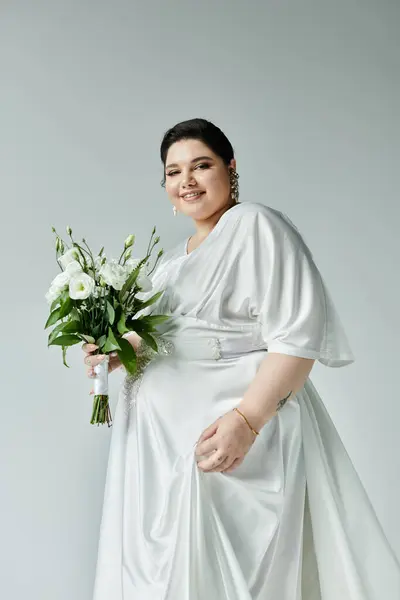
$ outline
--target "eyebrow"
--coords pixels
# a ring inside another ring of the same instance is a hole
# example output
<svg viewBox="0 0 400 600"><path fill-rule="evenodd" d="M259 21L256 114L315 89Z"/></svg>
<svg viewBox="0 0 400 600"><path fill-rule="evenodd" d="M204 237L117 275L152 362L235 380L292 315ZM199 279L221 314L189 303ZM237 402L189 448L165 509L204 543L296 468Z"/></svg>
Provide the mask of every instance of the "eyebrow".
<svg viewBox="0 0 400 600"><path fill-rule="evenodd" d="M191 161L191 165L192 164L200 160L204 160L205 159L209 160L213 160L211 157L207 156L200 156L195 158ZM177 167L180 166L176 163L172 163L168 165L167 164L166 169L173 167Z"/></svg>

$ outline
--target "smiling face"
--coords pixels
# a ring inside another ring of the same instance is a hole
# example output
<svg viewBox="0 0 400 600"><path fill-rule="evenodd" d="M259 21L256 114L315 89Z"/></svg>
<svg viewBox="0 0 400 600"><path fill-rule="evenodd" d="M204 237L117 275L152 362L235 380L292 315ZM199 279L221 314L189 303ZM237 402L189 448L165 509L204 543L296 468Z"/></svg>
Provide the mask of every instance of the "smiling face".
<svg viewBox="0 0 400 600"><path fill-rule="evenodd" d="M167 153L165 170L166 190L171 201L178 211L197 220L205 220L216 212L232 205L228 165L205 144L199 140L192 139L178 141L171 145ZM229 167L236 168L236 162L233 158Z"/></svg>

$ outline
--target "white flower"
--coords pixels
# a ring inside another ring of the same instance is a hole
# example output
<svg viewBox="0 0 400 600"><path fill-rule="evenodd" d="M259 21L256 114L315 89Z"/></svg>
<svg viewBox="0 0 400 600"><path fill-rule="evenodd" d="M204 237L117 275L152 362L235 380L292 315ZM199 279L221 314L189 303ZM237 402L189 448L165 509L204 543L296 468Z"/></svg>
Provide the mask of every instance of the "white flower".
<svg viewBox="0 0 400 600"><path fill-rule="evenodd" d="M51 284L51 288L57 289L61 292L62 291L67 287L69 283L70 277L67 272L60 272L54 279Z"/></svg>
<svg viewBox="0 0 400 600"><path fill-rule="evenodd" d="M70 277L67 273L61 272L56 276L52 282L48 291L45 296L45 297L50 305L55 299L59 297L62 292L68 287Z"/></svg>
<svg viewBox="0 0 400 600"><path fill-rule="evenodd" d="M73 247L68 250L60 257L59 256L58 260L63 269L65 270L67 265L71 262L75 261L77 260L79 256L79 252L77 248Z"/></svg>
<svg viewBox="0 0 400 600"><path fill-rule="evenodd" d="M146 272L144 267L142 267L139 271L139 273L136 282L137 284L140 288L142 292L147 292L151 290L153 286L151 280L148 276Z"/></svg>
<svg viewBox="0 0 400 600"><path fill-rule="evenodd" d="M82 268L79 262L75 260L73 260L66 265L65 272L69 277L70 278L82 272Z"/></svg>
<svg viewBox="0 0 400 600"><path fill-rule="evenodd" d="M51 286L47 293L46 293L45 297L48 303L48 304L52 304L54 300L56 300L59 296L61 292L61 290L52 286Z"/></svg>
<svg viewBox="0 0 400 600"><path fill-rule="evenodd" d="M89 297L93 292L95 288L95 283L94 279L85 273L81 272L72 277L69 284L69 294L72 299L79 300L83 300Z"/></svg>
<svg viewBox="0 0 400 600"><path fill-rule="evenodd" d="M115 259L111 259L110 261L105 263L100 269L99 273L106 283L107 284L112 287L116 290L121 290L129 274L128 269L124 266L120 265Z"/></svg>

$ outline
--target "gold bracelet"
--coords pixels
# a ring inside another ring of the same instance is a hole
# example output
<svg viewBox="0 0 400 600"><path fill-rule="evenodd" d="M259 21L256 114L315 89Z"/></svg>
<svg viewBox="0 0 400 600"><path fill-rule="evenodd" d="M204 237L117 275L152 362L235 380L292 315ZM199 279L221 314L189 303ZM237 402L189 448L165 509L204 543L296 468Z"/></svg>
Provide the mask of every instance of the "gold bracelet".
<svg viewBox="0 0 400 600"><path fill-rule="evenodd" d="M251 426L249 422L245 416L239 409L235 407L233 410L234 410L240 414L246 422L249 427L251 430L255 435L259 435L259 432L258 432Z"/></svg>

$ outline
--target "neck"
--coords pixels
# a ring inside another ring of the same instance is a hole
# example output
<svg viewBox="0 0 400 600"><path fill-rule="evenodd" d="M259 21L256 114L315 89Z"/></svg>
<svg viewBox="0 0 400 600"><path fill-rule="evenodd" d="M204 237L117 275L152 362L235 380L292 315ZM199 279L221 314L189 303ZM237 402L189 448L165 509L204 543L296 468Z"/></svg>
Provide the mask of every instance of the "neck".
<svg viewBox="0 0 400 600"><path fill-rule="evenodd" d="M206 237L215 226L223 214L228 210L240 202L235 202L225 206L218 210L206 219L199 220L193 219L195 224L196 232L190 239L195 239L200 242Z"/></svg>

